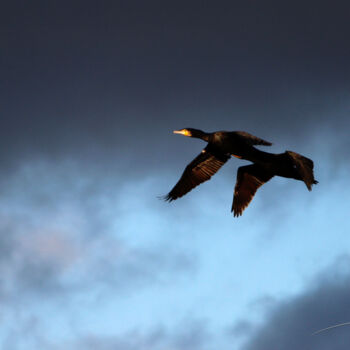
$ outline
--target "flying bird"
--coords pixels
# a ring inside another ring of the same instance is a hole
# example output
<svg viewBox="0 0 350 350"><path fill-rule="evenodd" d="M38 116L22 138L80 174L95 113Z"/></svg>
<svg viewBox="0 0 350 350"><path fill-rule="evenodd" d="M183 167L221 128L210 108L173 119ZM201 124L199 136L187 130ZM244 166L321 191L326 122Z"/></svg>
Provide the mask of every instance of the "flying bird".
<svg viewBox="0 0 350 350"><path fill-rule="evenodd" d="M240 216L253 198L258 188L268 181L274 176L279 176L303 181L310 192L313 184L319 183L314 179L313 168L313 161L297 153L290 151L285 151L284 153L276 154L261 151L254 146L258 145L271 147L272 143L243 131L220 131L209 133L204 132L200 130L191 128L180 129L173 132L189 137L202 139L208 144L195 159L187 165L180 179L168 194L162 198L170 202L183 196L197 186L211 178L232 156L252 162L254 164L239 167L237 173L237 177L235 186L231 211L235 217Z"/></svg>

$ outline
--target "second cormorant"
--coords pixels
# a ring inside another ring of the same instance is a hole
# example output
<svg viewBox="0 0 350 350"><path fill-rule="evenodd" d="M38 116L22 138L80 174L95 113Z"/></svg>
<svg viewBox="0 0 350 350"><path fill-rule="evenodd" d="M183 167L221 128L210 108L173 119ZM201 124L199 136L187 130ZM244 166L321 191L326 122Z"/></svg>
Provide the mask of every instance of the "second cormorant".
<svg viewBox="0 0 350 350"><path fill-rule="evenodd" d="M201 139L209 143L193 161L187 165L180 179L170 192L164 198L166 201L172 201L183 196L195 187L211 178L226 162L232 156L250 161L254 164L243 166L238 168L231 212L233 212L235 217L242 215L243 211L249 204L259 187L268 181L274 176L279 176L296 179L304 182L310 192L313 184L319 183L314 179L313 168L313 161L295 152L289 151L279 154L274 154L261 151L253 146L258 145L269 146L273 144L269 142L243 131L219 131L211 133L207 133L197 129L189 128L174 131L175 134L181 134L185 136Z"/></svg>

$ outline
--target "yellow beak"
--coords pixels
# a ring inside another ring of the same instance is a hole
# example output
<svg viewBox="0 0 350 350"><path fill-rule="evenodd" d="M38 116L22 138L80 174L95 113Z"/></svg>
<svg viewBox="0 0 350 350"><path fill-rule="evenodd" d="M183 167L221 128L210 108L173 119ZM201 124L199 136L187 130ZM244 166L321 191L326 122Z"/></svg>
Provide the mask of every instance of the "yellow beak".
<svg viewBox="0 0 350 350"><path fill-rule="evenodd" d="M191 136L191 134L189 130L184 129L182 130L174 130L173 133L176 134L181 134L185 136Z"/></svg>

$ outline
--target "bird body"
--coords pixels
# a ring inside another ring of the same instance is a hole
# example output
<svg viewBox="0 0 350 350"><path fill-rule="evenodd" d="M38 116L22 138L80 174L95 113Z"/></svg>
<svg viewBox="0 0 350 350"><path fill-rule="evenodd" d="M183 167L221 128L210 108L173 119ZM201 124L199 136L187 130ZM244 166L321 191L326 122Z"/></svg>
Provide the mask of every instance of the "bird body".
<svg viewBox="0 0 350 350"><path fill-rule="evenodd" d="M190 163L186 167L180 179L170 192L164 197L166 201L171 201L181 197L203 182L209 180L227 161L232 156L252 162L254 164L243 166L238 168L232 208L231 210L235 216L240 216L249 204L259 187L268 181L274 176L279 176L296 179L304 182L309 190L311 190L312 185L317 183L313 174L313 161L293 151L287 151L283 153L277 154L262 151L253 146L258 145L270 146L272 143L243 131L219 131L211 133L207 133L197 129L187 128L173 132L185 136L199 138L209 143L196 158Z"/></svg>
<svg viewBox="0 0 350 350"><path fill-rule="evenodd" d="M237 131L233 131L229 132L225 131L218 131L212 133L205 137L208 141L207 142L217 149L222 153L227 154L243 156L244 154L249 153L249 151L253 145L264 145L268 146L272 144L271 143L252 135L245 132Z"/></svg>

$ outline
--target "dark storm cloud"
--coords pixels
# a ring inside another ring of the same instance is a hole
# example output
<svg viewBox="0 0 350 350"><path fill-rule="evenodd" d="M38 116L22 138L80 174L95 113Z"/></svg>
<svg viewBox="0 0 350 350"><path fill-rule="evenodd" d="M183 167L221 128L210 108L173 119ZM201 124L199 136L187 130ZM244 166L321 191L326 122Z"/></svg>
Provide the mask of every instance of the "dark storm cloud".
<svg viewBox="0 0 350 350"><path fill-rule="evenodd" d="M261 325L249 330L249 336L247 342L241 349L244 350L260 350L283 349L287 350L304 349L326 349L343 350L348 349L350 341L349 327L343 327L327 331L313 335L315 331L337 324L350 321L350 302L349 295L350 275L349 264L350 260L349 256L343 256L332 266L324 272L320 274L316 281L306 290L297 296L276 303L263 321Z"/></svg>
<svg viewBox="0 0 350 350"><path fill-rule="evenodd" d="M2 160L6 164L37 154L51 157L69 155L101 161L101 154L113 156L121 163L128 162L126 155L139 156L136 165L133 158L132 165L139 168L159 163L170 145L179 145L170 139L169 131L175 128L190 126L211 130L224 129L243 129L261 134L273 141L303 139L308 136L309 130L323 124L336 130L347 121L349 87L348 83L350 51L346 34L350 29L347 3L314 1L289 3L253 1L239 4L231 1L211 2L180 2L170 4L158 1L136 2L99 2L50 3L38 1L34 3L7 3L1 12L1 32L4 54L1 63L3 73L1 88L3 121L0 140Z"/></svg>

